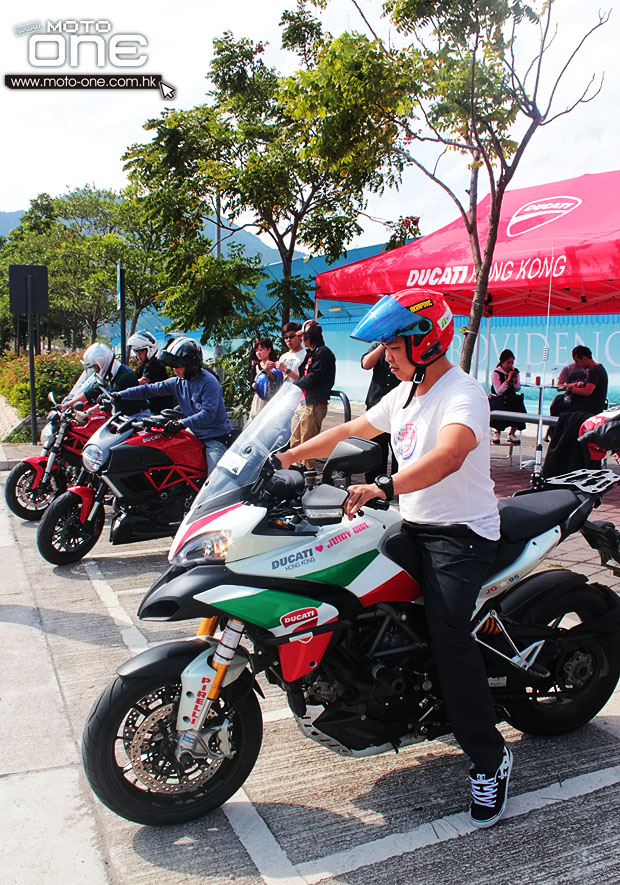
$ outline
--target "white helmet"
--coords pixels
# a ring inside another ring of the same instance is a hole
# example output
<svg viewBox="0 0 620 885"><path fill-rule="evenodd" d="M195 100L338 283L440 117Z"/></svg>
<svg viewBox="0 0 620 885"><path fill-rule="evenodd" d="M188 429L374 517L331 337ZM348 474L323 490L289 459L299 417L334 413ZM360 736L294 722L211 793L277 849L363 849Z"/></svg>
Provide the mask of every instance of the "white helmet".
<svg viewBox="0 0 620 885"><path fill-rule="evenodd" d="M127 342L128 346L135 351L142 349L146 349L147 353L147 359L151 359L158 352L158 345L156 339L149 331L143 330L139 330L130 336Z"/></svg>
<svg viewBox="0 0 620 885"><path fill-rule="evenodd" d="M105 378L111 368L114 358L114 351L108 345L98 342L89 346L84 353L82 359L82 364L86 373L93 371Z"/></svg>

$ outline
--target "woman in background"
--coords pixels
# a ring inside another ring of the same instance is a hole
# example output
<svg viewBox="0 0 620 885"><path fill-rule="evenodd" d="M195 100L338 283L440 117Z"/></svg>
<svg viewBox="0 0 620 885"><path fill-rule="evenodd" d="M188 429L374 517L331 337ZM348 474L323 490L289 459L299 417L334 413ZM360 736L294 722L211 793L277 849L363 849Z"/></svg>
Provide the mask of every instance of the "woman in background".
<svg viewBox="0 0 620 885"><path fill-rule="evenodd" d="M523 394L519 393L521 385L519 371L514 365L515 355L508 349L504 349L499 357L499 361L491 377L492 392L489 396L490 410L496 410L526 413ZM495 431L491 441L495 445L499 445L501 437L501 431L507 427L509 423L499 419L495 419L490 422ZM507 440L512 443L519 443L519 438L516 432L525 428L525 424L521 422L513 422Z"/></svg>
<svg viewBox="0 0 620 885"><path fill-rule="evenodd" d="M250 355L251 371L251 385L254 392L249 415L251 421L264 407L279 387L282 379L282 373L276 370L276 363L278 359L278 355L273 346L272 338L259 338L255 342ZM267 385L265 382L265 375L267 379Z"/></svg>

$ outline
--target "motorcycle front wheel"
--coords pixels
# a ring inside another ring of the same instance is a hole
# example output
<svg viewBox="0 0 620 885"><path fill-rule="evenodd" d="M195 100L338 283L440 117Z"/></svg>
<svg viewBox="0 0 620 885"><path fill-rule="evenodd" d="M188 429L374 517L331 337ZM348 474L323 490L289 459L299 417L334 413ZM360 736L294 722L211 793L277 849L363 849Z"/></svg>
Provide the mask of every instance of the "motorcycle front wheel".
<svg viewBox="0 0 620 885"><path fill-rule="evenodd" d="M69 564L80 560L94 547L102 532L105 518L103 506L99 508L93 519L82 522L80 518L81 500L77 494L69 491L63 494L50 504L37 529L37 547L42 556L51 563L57 565Z"/></svg>
<svg viewBox="0 0 620 885"><path fill-rule="evenodd" d="M52 473L45 485L40 484L37 488L33 487L36 476L36 472L30 464L21 462L12 469L7 478L5 488L5 500L10 510L21 519L32 521L37 521L42 517L54 499L64 492L65 488L64 478L59 470Z"/></svg>
<svg viewBox="0 0 620 885"><path fill-rule="evenodd" d="M181 688L180 675L176 677L149 676L133 678L116 677L102 693L92 709L84 729L82 745L83 764L90 786L104 804L118 815L142 825L172 825L196 819L219 807L239 789L251 772L259 752L262 740L262 715L250 679L242 677L224 689L205 720L205 728L213 730L209 743L210 755L181 763L174 754L177 744L176 718ZM224 755L217 731L219 724L225 728L228 755Z"/></svg>
<svg viewBox="0 0 620 885"><path fill-rule="evenodd" d="M533 606L526 619L527 623L552 627L563 641L553 653L543 651L538 661L551 672L551 680L542 686L525 690L521 698L507 700L504 705L508 721L516 728L526 733L551 736L568 732L589 722L603 707L613 692L620 677L620 646L616 633L592 639L578 634L571 635L580 625L605 615L611 605L595 584L571 589L558 598Z"/></svg>

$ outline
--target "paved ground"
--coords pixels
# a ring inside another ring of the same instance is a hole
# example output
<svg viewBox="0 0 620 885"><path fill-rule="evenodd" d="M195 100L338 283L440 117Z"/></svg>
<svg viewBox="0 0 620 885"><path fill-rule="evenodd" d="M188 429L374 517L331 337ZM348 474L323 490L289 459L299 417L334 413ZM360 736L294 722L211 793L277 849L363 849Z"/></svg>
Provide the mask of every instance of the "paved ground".
<svg viewBox="0 0 620 885"><path fill-rule="evenodd" d="M36 525L20 521L7 511L2 497L0 508L0 541L4 579L0 585L0 771L0 860L3 882L24 885L89 881L89 885L205 883L209 885L290 885L306 883L419 883L425 885L569 883L615 885L620 881L620 694L590 726L557 739L538 739L501 726L516 758L508 818L491 831L472 832L463 813L467 800L466 763L458 747L451 741L420 744L399 753L361 761L342 759L303 739L287 712L282 697L269 688L263 707L266 735L257 766L243 788L225 807L196 823L165 829L144 828L121 820L99 804L85 783L79 760L79 735L91 704L121 662L150 642L187 633L187 625L139 623L134 615L144 591L166 566L167 543L157 542L113 548L103 539L79 565L55 569L39 557L35 545ZM545 565L573 568L620 591L620 581L599 565L597 556L579 536L560 547ZM491 452L497 491L503 495L528 486L530 473L508 463L506 446ZM598 516L620 522L620 492L609 492ZM24 452L4 447L6 464Z"/></svg>

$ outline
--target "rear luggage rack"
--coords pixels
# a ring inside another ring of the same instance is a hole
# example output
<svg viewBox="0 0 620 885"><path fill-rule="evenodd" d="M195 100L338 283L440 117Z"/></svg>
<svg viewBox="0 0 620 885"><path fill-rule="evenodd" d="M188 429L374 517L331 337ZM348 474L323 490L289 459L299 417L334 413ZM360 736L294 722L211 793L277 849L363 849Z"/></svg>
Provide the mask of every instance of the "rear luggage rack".
<svg viewBox="0 0 620 885"><path fill-rule="evenodd" d="M612 471L607 469L591 470L583 468L545 479L545 487L553 486L566 487L592 494L603 494L620 482L620 477Z"/></svg>

